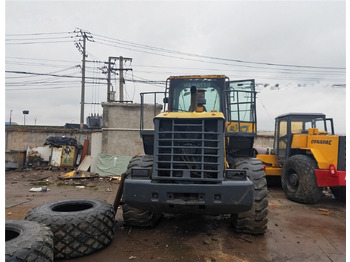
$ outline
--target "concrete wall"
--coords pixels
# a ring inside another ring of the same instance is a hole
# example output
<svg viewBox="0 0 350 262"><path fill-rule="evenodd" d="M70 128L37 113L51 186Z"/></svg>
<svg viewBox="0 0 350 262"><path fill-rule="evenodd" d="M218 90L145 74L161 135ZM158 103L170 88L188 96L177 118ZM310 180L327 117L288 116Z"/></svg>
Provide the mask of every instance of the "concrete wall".
<svg viewBox="0 0 350 262"><path fill-rule="evenodd" d="M83 145L85 139L91 140L91 131L61 128L59 127L32 126L31 126L6 126L5 131L5 151L9 151L13 150L18 151L22 151L27 150L28 147L38 147L43 146L46 139L52 136L56 137L63 136L75 138L77 141Z"/></svg>
<svg viewBox="0 0 350 262"><path fill-rule="evenodd" d="M136 104L132 103L128 104L118 103L102 103L104 123L102 130L102 153L131 156L144 154L143 145L140 135L140 104ZM145 105L144 110L144 129L153 129L154 107L153 105ZM160 112L162 107L161 105L157 105L156 110L156 114Z"/></svg>
<svg viewBox="0 0 350 262"><path fill-rule="evenodd" d="M274 137L272 131L271 134L262 133L258 133L258 134L254 142L254 147L265 148L269 147L272 148L273 146Z"/></svg>
<svg viewBox="0 0 350 262"><path fill-rule="evenodd" d="M86 138L89 142L88 154L94 154L94 156L101 152L106 154L131 156L144 154L143 145L140 135L140 104L103 103L103 114L104 126L102 131L92 130L66 129L68 128L37 126L6 126L5 130L5 151L23 151L30 147L38 147L43 146L46 139L51 136L60 136L73 137L83 145ZM259 133L255 141L254 146L260 148L273 147L273 132L268 133ZM146 105L144 113L144 129L153 129L153 125L154 109L153 105ZM158 105L156 111L160 113L161 105ZM92 133L95 133L97 139L92 139ZM90 150L93 146L94 150Z"/></svg>
<svg viewBox="0 0 350 262"><path fill-rule="evenodd" d="M89 144L91 144L91 170L92 172L96 172L97 160L98 156L102 151L102 132L95 132L91 134L91 140Z"/></svg>

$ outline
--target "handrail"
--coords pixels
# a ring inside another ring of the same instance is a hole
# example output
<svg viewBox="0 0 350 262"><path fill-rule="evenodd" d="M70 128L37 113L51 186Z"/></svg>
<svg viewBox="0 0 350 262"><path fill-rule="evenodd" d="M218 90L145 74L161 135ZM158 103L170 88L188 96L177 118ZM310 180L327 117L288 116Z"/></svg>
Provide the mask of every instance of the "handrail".
<svg viewBox="0 0 350 262"><path fill-rule="evenodd" d="M153 103L154 111L153 109L154 116L157 115L157 95L160 94L164 94L164 96L163 100L161 104L163 104L163 110L165 110L165 104L166 106L165 100L167 93L168 92L142 92L144 93L140 93L141 100L141 104L140 111L141 109L140 116L140 130L144 130L144 107L145 103L144 98L146 95L153 95Z"/></svg>

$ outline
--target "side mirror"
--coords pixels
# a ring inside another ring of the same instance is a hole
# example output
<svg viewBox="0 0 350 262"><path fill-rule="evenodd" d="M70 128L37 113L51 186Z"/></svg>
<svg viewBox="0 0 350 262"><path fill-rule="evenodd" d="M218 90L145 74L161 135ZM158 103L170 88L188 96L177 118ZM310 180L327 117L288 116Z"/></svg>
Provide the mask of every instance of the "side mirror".
<svg viewBox="0 0 350 262"><path fill-rule="evenodd" d="M168 102L168 97L164 97L166 98L163 98L163 103L167 104L169 101Z"/></svg>

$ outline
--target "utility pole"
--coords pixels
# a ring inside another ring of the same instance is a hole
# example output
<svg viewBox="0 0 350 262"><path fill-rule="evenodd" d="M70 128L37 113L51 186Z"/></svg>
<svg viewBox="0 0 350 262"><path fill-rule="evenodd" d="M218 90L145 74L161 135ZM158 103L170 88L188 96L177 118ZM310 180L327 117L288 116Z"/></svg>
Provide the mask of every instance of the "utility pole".
<svg viewBox="0 0 350 262"><path fill-rule="evenodd" d="M81 53L83 57L82 60L82 73L81 92L81 98L80 123L80 129L84 129L84 116L85 96L85 64L87 55L86 52L86 40L93 41L92 37L90 32L83 31L82 29L77 29L73 32L76 33L80 37L78 41L75 44L77 48ZM83 41L83 45L81 45L80 41Z"/></svg>
<svg viewBox="0 0 350 262"><path fill-rule="evenodd" d="M80 129L83 129L84 127L84 115L85 97L85 70L86 52L86 40L85 33L81 35L83 35L83 49L82 70L81 95L81 101L80 120Z"/></svg>
<svg viewBox="0 0 350 262"><path fill-rule="evenodd" d="M107 92L107 100L108 102L115 101L113 98L113 92L115 91L111 91L111 72L114 71L119 71L119 101L117 102L124 102L124 76L123 72L125 71L132 70L132 68L125 68L123 67L123 63L128 61L132 62L132 58L127 58L120 56L118 57L109 57L108 62L108 76L107 83L108 81ZM119 60L119 68L116 69L112 68L112 65L116 64L111 60L116 61L114 60Z"/></svg>
<svg viewBox="0 0 350 262"><path fill-rule="evenodd" d="M113 94L115 94L114 90L112 93L111 88L111 70L112 72L111 65L112 57L109 57L108 62L108 67L107 74L108 72L107 83L107 102L115 101L115 95Z"/></svg>
<svg viewBox="0 0 350 262"><path fill-rule="evenodd" d="M10 110L10 118L9 125L12 125L12 111L14 110Z"/></svg>

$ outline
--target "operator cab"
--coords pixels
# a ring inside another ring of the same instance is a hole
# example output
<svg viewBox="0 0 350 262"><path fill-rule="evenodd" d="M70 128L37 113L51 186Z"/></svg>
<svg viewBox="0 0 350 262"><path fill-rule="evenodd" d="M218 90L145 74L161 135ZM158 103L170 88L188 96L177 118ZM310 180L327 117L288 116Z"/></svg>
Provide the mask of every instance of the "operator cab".
<svg viewBox="0 0 350 262"><path fill-rule="evenodd" d="M277 159L281 163L291 155L291 146L293 135L298 134L308 134L310 128L317 129L319 134L334 134L333 118L326 118L325 114L319 113L287 113L289 114L284 114L277 117L275 123L275 130L274 147Z"/></svg>
<svg viewBox="0 0 350 262"><path fill-rule="evenodd" d="M215 111L224 113L227 123L226 132L232 134L240 134L245 133L256 134L256 101L255 83L254 79L246 80L231 81L224 75L208 75L206 76L173 76L168 78L166 89L169 97L165 100L168 102L168 110L172 112L191 112L195 111L200 112L208 112Z"/></svg>
<svg viewBox="0 0 350 262"><path fill-rule="evenodd" d="M176 112L192 112L197 110L202 111L210 112L212 111L223 112L222 98L225 84L226 77L218 77L208 76L204 78L198 77L199 78L173 77L169 78L170 81L169 86L169 111ZM194 105L195 103L197 107Z"/></svg>

